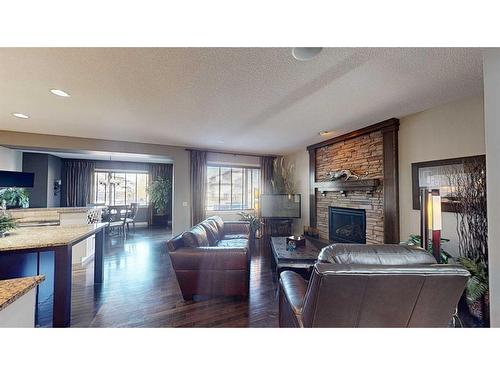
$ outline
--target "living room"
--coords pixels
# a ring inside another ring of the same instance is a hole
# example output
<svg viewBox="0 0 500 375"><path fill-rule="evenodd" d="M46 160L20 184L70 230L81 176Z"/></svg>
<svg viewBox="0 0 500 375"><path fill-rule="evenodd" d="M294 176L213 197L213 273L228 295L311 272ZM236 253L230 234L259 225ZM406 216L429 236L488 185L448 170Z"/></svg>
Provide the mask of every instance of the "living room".
<svg viewBox="0 0 500 375"><path fill-rule="evenodd" d="M497 195L499 151L500 50L438 39L434 42L388 44L332 43L323 38L306 41L298 37L293 42L245 43L112 43L4 43L0 55L0 329L12 346L41 335L65 335L83 359L90 345L114 353L122 348L130 364L134 355L125 342L147 342L136 359L164 340L173 351L174 341L205 356L194 364L200 372L217 347L232 354L246 337L258 338L241 344L276 354L276 340L329 340L339 332L339 340L366 353L383 355L383 344L371 349L381 332L395 342L405 342L392 350L416 350L430 339L447 348L494 328L500 326L499 272L500 260L494 245L500 232ZM338 341L330 349L350 351ZM135 330L92 330L88 328L131 328ZM422 330L391 330L387 328L427 328ZM89 335L90 341L79 341L78 335ZM160 358L163 354L157 348L150 351ZM309 347L304 353L318 355ZM86 328L64 330L41 328ZM355 328L331 331L326 328Z"/></svg>

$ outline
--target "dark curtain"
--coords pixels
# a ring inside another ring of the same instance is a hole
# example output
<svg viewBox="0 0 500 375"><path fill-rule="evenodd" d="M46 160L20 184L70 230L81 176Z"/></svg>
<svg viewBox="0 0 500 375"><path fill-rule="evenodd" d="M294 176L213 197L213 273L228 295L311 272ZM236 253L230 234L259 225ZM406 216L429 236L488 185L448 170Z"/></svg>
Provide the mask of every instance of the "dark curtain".
<svg viewBox="0 0 500 375"><path fill-rule="evenodd" d="M95 164L93 161L81 160L62 160L62 184L61 191L62 195L61 204L66 207L84 207L91 202L92 186L94 175Z"/></svg>
<svg viewBox="0 0 500 375"><path fill-rule="evenodd" d="M167 222L172 220L172 201L173 179L173 164L149 164L149 183L151 183L158 177L162 177L168 179L170 182L170 195L167 206L166 210L167 218ZM153 209L154 208L150 207L149 224L152 225L153 217Z"/></svg>
<svg viewBox="0 0 500 375"><path fill-rule="evenodd" d="M273 164L275 157L271 156L261 156L260 159L260 170L261 190L261 194L273 194L272 181L273 173L274 169ZM262 228L264 237L270 233L270 225L268 219L263 218L263 228ZM260 211L259 214L260 217Z"/></svg>
<svg viewBox="0 0 500 375"><path fill-rule="evenodd" d="M190 191L191 195L191 221L192 225L199 223L205 219L206 215L206 195L207 173L207 152L191 150L190 153L190 167L191 187Z"/></svg>

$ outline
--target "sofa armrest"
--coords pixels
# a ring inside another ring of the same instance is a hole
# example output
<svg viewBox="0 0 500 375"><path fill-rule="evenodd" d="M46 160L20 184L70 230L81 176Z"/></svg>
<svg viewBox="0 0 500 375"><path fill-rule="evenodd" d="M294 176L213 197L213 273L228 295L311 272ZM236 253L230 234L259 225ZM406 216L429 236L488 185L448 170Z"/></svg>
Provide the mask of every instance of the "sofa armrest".
<svg viewBox="0 0 500 375"><path fill-rule="evenodd" d="M283 271L280 275L279 285L280 291L279 317L280 321L280 327L302 327L302 311L304 304L305 297L308 285L307 281L303 279L300 275L292 271Z"/></svg>
<svg viewBox="0 0 500 375"><path fill-rule="evenodd" d="M249 235L250 233L250 225L248 222L244 221L224 221L224 233L225 235L230 234L245 234Z"/></svg>
<svg viewBox="0 0 500 375"><path fill-rule="evenodd" d="M174 270L196 270L201 269L210 270L227 270L246 269L248 261L247 254L247 249L244 247L182 247L173 252L170 252L170 256Z"/></svg>

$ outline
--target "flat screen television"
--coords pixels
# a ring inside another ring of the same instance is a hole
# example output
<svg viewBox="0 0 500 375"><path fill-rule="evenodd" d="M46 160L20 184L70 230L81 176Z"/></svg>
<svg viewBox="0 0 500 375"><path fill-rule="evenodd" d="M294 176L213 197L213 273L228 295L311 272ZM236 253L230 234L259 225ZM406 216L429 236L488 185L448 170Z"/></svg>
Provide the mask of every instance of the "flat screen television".
<svg viewBox="0 0 500 375"><path fill-rule="evenodd" d="M30 173L9 171L5 171L1 170L0 173L0 188L16 187L19 188L33 187L34 183L34 173Z"/></svg>
<svg viewBox="0 0 500 375"><path fill-rule="evenodd" d="M301 218L301 194L264 194L260 196L261 208L261 215L265 218Z"/></svg>

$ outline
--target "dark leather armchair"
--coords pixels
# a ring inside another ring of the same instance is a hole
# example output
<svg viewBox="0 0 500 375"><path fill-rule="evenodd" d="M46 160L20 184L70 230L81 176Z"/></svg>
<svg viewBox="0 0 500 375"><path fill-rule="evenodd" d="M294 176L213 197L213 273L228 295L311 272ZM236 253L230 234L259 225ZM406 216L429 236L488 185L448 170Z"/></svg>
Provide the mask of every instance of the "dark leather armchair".
<svg viewBox="0 0 500 375"><path fill-rule="evenodd" d="M184 300L192 299L193 295L216 296L248 296L250 255L249 250L249 242L250 228L248 222L238 221L224 221L219 217L211 217L187 231L171 239L167 244L169 253Z"/></svg>
<svg viewBox="0 0 500 375"><path fill-rule="evenodd" d="M464 289L469 273L462 266L436 264L435 259L425 250L415 247L395 245L376 245L334 244L323 249L314 268L309 283L293 271L283 271L280 276L279 321L280 327L447 327Z"/></svg>

